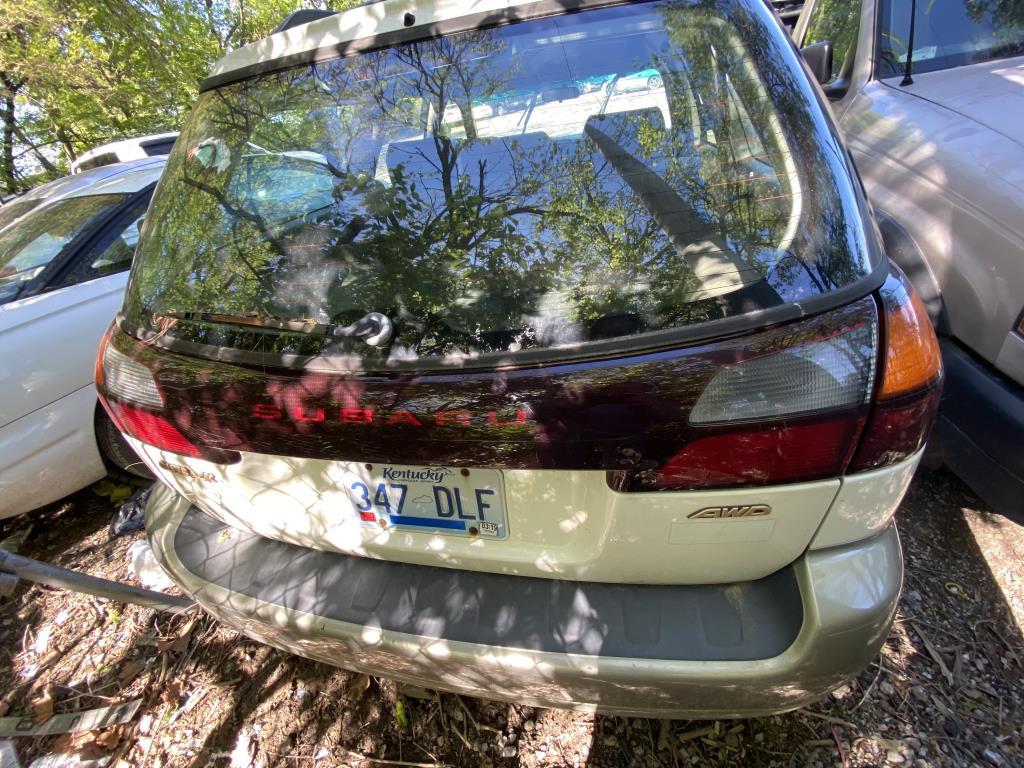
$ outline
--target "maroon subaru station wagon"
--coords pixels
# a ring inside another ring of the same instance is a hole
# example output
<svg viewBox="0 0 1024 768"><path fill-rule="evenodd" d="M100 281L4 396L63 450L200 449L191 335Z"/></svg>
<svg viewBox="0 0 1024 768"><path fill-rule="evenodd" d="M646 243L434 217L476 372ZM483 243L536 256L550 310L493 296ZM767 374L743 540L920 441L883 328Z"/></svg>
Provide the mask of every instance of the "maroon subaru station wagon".
<svg viewBox="0 0 1024 768"><path fill-rule="evenodd" d="M850 159L799 57L762 0L462 4L387 0L298 24L230 54L214 67L172 153L145 225L123 308L99 351L97 382L111 416L161 481L147 508L147 533L161 565L204 608L251 637L312 658L425 686L538 705L659 716L740 716L798 708L862 669L878 650L890 626L902 580L902 557L892 517L919 460L943 377L936 341L921 303L884 254Z"/></svg>

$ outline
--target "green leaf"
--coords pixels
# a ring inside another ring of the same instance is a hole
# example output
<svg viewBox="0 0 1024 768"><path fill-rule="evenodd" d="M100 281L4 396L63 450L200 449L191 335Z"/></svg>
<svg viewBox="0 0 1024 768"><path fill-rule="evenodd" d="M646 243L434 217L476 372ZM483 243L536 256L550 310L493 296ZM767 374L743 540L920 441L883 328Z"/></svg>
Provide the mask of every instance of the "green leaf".
<svg viewBox="0 0 1024 768"><path fill-rule="evenodd" d="M404 700L398 699L395 704L395 718L400 728L404 730L408 729L410 725L409 719L406 713Z"/></svg>

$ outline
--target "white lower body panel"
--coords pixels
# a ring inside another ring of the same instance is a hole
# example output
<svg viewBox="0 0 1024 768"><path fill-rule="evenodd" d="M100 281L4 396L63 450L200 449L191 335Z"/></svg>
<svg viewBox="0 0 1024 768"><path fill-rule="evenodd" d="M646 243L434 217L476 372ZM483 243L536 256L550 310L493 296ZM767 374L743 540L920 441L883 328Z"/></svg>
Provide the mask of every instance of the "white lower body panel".
<svg viewBox="0 0 1024 768"><path fill-rule="evenodd" d="M0 518L15 516L55 501L104 477L106 470L95 439L94 418L97 399L95 386L91 384L0 428Z"/></svg>
<svg viewBox="0 0 1024 768"><path fill-rule="evenodd" d="M821 546L868 537L885 525L902 496L918 457L874 473L867 488L844 496L843 530L829 539L826 517L843 483L856 487L852 478L754 488L679 492L619 493L609 488L603 471L503 470L509 537L499 541L414 531L362 527L342 486L343 463L245 453L240 463L226 466L177 456L131 440L132 445L166 484L221 521L269 538L317 549L395 561L508 574L605 582L663 584L727 583L761 578L798 559L818 532ZM750 517L696 518L692 515L707 508L769 506L769 514ZM861 534L856 534L857 517L849 511L860 497L866 504Z"/></svg>

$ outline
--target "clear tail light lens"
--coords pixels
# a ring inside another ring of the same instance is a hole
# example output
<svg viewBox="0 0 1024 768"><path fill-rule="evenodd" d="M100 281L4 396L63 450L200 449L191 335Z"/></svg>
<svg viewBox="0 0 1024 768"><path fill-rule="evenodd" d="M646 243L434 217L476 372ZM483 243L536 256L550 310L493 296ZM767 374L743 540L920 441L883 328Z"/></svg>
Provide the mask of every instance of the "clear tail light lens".
<svg viewBox="0 0 1024 768"><path fill-rule="evenodd" d="M152 375L146 367L118 351L108 343L104 343L100 359L100 378L107 393L129 402L156 409L164 408L164 400Z"/></svg>
<svg viewBox="0 0 1024 768"><path fill-rule="evenodd" d="M690 414L689 422L696 425L775 419L861 406L868 402L873 384L877 345L876 323L865 322L830 338L798 345L784 350L724 367L706 386Z"/></svg>

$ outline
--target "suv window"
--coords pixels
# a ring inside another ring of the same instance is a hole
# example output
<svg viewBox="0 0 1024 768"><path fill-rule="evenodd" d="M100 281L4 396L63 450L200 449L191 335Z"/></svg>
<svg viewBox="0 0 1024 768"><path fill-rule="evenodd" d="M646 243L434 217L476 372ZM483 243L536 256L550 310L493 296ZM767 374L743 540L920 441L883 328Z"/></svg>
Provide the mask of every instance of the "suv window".
<svg viewBox="0 0 1024 768"><path fill-rule="evenodd" d="M861 8L860 3L849 0L817 0L812 8L802 45L805 46L824 41L831 41L833 48L832 79L836 79L849 71L848 67L852 66L859 29Z"/></svg>
<svg viewBox="0 0 1024 768"><path fill-rule="evenodd" d="M970 0L916 0L913 63L913 72L922 73L1024 54L1024 2L987 3ZM877 70L880 78L903 75L906 62L912 0L881 0Z"/></svg>
<svg viewBox="0 0 1024 768"><path fill-rule="evenodd" d="M76 165L79 172L117 163L120 160L116 153L109 152L101 153L81 161Z"/></svg>
<svg viewBox="0 0 1024 768"><path fill-rule="evenodd" d="M63 276L52 284L53 288L65 287L130 269L137 242L139 238L139 230L146 214L149 198L145 196L134 204L89 248L75 258L74 262Z"/></svg>
<svg viewBox="0 0 1024 768"><path fill-rule="evenodd" d="M142 333L159 323L165 338L278 355L358 355L362 365L444 365L489 355L501 360L528 350L556 349L678 328L817 295L857 280L871 269L842 151L820 121L808 119L810 92L769 12L759 0L720 3L662 2L607 8L418 41L259 76L202 94L174 149L149 214L126 301L126 321ZM391 342L372 347L351 336L375 312L393 323Z"/></svg>
<svg viewBox="0 0 1024 768"><path fill-rule="evenodd" d="M66 245L83 233L99 218L111 211L125 199L124 195L107 194L66 198L33 211L0 233L0 303L11 301L25 291L62 252Z"/></svg>

